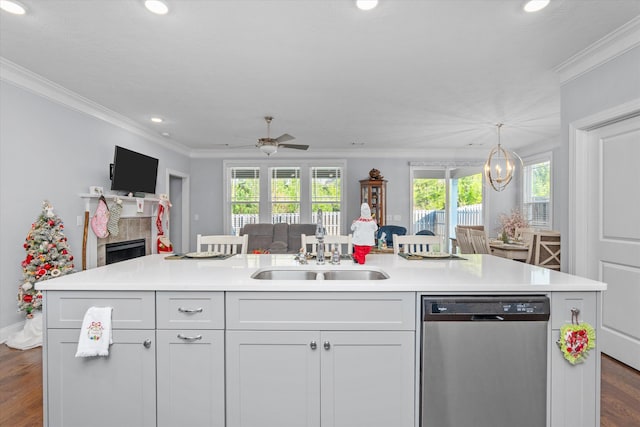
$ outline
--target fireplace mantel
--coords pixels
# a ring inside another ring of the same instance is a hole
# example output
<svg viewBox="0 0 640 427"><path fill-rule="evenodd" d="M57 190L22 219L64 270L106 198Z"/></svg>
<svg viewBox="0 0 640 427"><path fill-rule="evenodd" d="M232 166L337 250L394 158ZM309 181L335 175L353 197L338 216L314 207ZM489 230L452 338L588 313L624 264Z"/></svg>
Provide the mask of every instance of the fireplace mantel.
<svg viewBox="0 0 640 427"><path fill-rule="evenodd" d="M149 240L146 245L147 250L147 254L157 253L157 249L155 243L157 239L157 230L154 219L157 215L160 199L156 197L148 197L140 198L110 194L103 195L109 205L118 197L122 202L121 224L130 224L138 218L141 230L133 236L121 233L117 236L111 236L104 239L99 239L92 230L90 226L87 233L86 256L86 267L89 269L104 265L104 248L105 244L133 238L138 238L143 237ZM85 201L85 211L88 211L90 217L95 213L100 195L83 193L78 195ZM138 201L142 201L143 205L139 212ZM167 224L163 224L166 233Z"/></svg>

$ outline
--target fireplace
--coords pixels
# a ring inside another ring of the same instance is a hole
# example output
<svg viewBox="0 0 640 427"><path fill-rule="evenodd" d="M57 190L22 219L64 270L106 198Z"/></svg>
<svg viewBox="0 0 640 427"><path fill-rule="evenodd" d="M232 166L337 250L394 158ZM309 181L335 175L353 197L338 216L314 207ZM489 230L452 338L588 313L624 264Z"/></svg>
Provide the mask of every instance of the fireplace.
<svg viewBox="0 0 640 427"><path fill-rule="evenodd" d="M139 256L143 256L152 253L152 234L151 230L152 222L150 217L132 218L121 218L119 222L119 232L117 236L111 235L106 238L101 238L97 239L97 266L103 266L112 263ZM107 252L112 246L116 248L114 256L118 258L114 261L109 261ZM143 248L136 250L140 252L136 252L131 248L127 246L132 242L142 242L137 244ZM118 244L123 244L125 247L118 250ZM126 254L127 251L133 251L130 255ZM125 254L116 254L121 251Z"/></svg>
<svg viewBox="0 0 640 427"><path fill-rule="evenodd" d="M145 239L136 239L134 240L123 241L114 243L109 243L105 245L105 263L106 265L130 259L143 256L146 254L145 248L146 246Z"/></svg>

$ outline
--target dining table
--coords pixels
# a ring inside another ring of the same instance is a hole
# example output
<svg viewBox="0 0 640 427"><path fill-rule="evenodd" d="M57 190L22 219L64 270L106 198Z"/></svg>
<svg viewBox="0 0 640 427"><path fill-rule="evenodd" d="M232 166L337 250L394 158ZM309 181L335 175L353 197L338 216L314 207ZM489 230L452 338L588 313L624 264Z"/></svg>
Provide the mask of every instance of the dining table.
<svg viewBox="0 0 640 427"><path fill-rule="evenodd" d="M526 244L517 242L511 243L506 243L497 240L493 240L488 243L491 249L492 255L514 260L525 261L527 260L529 252L529 248Z"/></svg>

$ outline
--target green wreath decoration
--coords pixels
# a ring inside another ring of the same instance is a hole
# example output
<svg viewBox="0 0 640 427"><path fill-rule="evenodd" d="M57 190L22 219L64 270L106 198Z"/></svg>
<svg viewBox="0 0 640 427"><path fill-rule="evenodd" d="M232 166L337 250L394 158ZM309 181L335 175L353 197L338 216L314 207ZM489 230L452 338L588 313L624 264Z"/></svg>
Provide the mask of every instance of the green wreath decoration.
<svg viewBox="0 0 640 427"><path fill-rule="evenodd" d="M560 332L560 337L558 341L558 345L563 353L565 359L574 365L583 362L591 349L595 348L596 338L596 334L594 328L586 322L576 324L567 324L561 327Z"/></svg>

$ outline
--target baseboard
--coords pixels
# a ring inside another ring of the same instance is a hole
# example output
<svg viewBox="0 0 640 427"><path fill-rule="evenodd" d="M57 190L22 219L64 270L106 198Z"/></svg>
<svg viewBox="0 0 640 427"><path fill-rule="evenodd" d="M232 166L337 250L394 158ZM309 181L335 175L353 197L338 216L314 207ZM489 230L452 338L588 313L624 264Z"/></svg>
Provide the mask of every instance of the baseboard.
<svg viewBox="0 0 640 427"><path fill-rule="evenodd" d="M9 336L10 336L15 333L20 331L24 326L24 321L22 321L10 325L3 328L0 328L0 344L5 343Z"/></svg>

